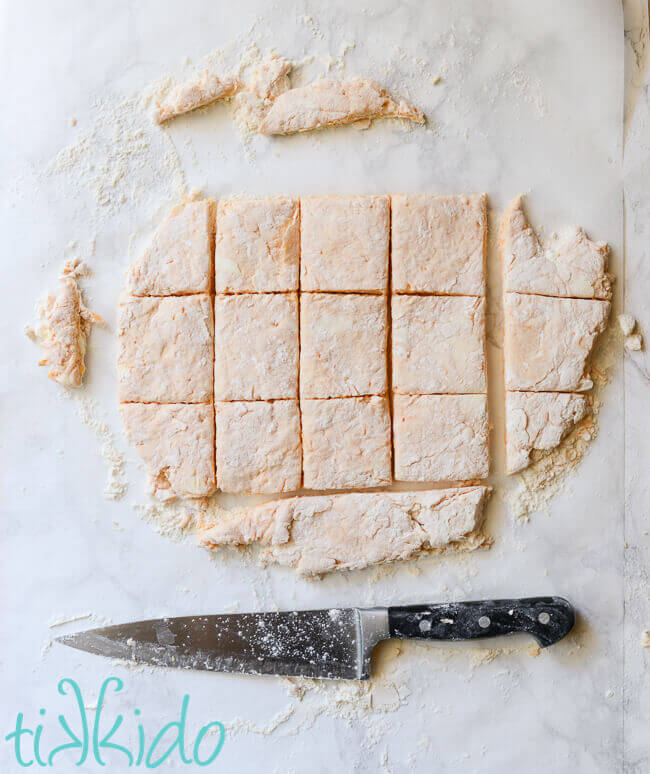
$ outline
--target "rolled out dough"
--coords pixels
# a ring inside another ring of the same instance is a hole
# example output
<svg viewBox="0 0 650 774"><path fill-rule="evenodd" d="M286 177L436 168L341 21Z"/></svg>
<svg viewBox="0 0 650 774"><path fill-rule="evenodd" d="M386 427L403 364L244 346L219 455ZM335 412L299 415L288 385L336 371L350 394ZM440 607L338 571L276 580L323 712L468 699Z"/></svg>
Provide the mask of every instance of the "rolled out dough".
<svg viewBox="0 0 650 774"><path fill-rule="evenodd" d="M311 497L296 497L271 502L238 512L212 525L206 525L199 533L199 543L210 548L258 543L262 548L262 560L291 567L306 576L337 570L351 570L411 558L432 549L442 549L465 540L480 529L484 518L484 507L490 492L488 487L478 486L465 488L410 492L359 493Z"/></svg>

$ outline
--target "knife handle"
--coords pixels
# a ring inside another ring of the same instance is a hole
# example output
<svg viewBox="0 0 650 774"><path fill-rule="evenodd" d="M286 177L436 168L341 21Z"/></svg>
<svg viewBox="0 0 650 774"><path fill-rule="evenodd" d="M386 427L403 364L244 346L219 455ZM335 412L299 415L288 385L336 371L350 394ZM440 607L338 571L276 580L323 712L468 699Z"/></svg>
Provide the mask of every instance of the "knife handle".
<svg viewBox="0 0 650 774"><path fill-rule="evenodd" d="M408 638L442 640L469 640L524 632L533 636L540 646L546 647L560 640L570 632L575 622L575 614L570 602L560 597L535 597L531 598L477 601L396 607L388 607L390 638Z"/></svg>

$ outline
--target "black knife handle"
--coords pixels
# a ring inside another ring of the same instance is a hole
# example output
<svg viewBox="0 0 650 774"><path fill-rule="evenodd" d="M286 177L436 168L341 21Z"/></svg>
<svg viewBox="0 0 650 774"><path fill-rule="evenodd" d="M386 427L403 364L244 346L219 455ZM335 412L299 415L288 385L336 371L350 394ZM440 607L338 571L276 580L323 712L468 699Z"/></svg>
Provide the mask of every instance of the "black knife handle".
<svg viewBox="0 0 650 774"><path fill-rule="evenodd" d="M575 622L575 614L570 602L560 597L534 597L532 598L476 601L388 608L390 638L409 638L443 640L467 640L505 635L522 632L532 635L543 648L560 640L570 632Z"/></svg>

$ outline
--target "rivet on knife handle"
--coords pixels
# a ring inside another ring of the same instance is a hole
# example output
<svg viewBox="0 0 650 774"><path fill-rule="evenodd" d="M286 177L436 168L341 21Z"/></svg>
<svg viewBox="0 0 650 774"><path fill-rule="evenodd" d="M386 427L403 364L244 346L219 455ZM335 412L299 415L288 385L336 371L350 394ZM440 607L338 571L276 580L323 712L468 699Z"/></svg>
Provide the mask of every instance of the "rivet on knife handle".
<svg viewBox="0 0 650 774"><path fill-rule="evenodd" d="M570 602L560 597L532 597L534 598L491 600L396 607L388 608L390 638L411 638L441 640L467 640L505 635L523 632L532 635L542 648L551 645L563 638L571 631L575 621L575 614Z"/></svg>

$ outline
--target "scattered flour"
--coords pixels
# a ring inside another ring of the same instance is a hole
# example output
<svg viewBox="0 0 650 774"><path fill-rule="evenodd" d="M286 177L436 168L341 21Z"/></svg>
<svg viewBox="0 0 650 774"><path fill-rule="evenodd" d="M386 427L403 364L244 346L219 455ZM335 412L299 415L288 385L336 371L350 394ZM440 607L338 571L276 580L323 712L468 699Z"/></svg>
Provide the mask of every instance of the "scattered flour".
<svg viewBox="0 0 650 774"><path fill-rule="evenodd" d="M328 681L303 678L281 678L287 683L287 691L293 700L262 726L237 717L224 725L231 738L245 733L266 736L279 732L284 736L294 736L313 727L317 720L323 715L348 721L364 722L371 736L373 727L385 715L397 712L406 702L409 692L401 680L378 679L360 682L350 681ZM381 736L380 730L374 736Z"/></svg>
<svg viewBox="0 0 650 774"><path fill-rule="evenodd" d="M332 681L303 678L279 678L284 684L291 701L264 723L257 723L247 719L235 718L224 724L230 737L246 735L293 737L313 727L319 718L323 716L362 725L365 732L364 746L370 750L392 733L400 721L389 717L397 713L413 699L417 700L408 686L411 678L418 668L418 664L402 662L401 655L407 651L412 656L426 658L427 668L446 670L452 663L461 680L470 681L476 670L483 668L500 658L526 654L530 656L539 656L539 648L517 648L449 647L408 641L399 644L387 643L375 652L372 678L367 681ZM435 713L441 709L428 706L428 711ZM511 673L501 671L500 676ZM467 668L467 673L462 672L463 666Z"/></svg>
<svg viewBox="0 0 650 774"><path fill-rule="evenodd" d="M562 442L558 447L542 456L525 470L513 477L506 483L505 496L513 515L517 518L526 518L533 512L541 510L564 489L567 479L577 468L598 431L595 413L584 419Z"/></svg>
<svg viewBox="0 0 650 774"><path fill-rule="evenodd" d="M196 514L193 506L175 500L158 503L138 503L133 506L141 519L152 526L155 532L175 541L183 541L193 534L195 527L195 518Z"/></svg>
<svg viewBox="0 0 650 774"><path fill-rule="evenodd" d="M83 424L89 428L100 443L101 454L105 461L107 468L107 479L104 494L106 498L116 500L124 495L128 487L124 471L124 458L116 449L113 433L107 423L97 418L97 405L94 400L80 394L76 398L76 405L77 413Z"/></svg>
<svg viewBox="0 0 650 774"><path fill-rule="evenodd" d="M194 500L184 500L176 499L163 502L136 503L134 507L140 518L151 525L157 533L176 541L183 541L193 536L199 526L205 523L213 523L227 514L228 510L220 504L221 495L216 495L209 498L198 498Z"/></svg>
<svg viewBox="0 0 650 774"><path fill-rule="evenodd" d="M51 161L44 171L47 176L64 175L68 186L73 186L73 190L87 190L94 203L96 216L105 217L115 214L125 206L148 200L152 191L158 191L161 185L166 185L167 198L177 198L185 192L185 182L179 159L169 137L154 126L145 107L142 95L126 97L104 97L93 104L91 128L74 143L62 149ZM154 97L151 92L146 96Z"/></svg>

